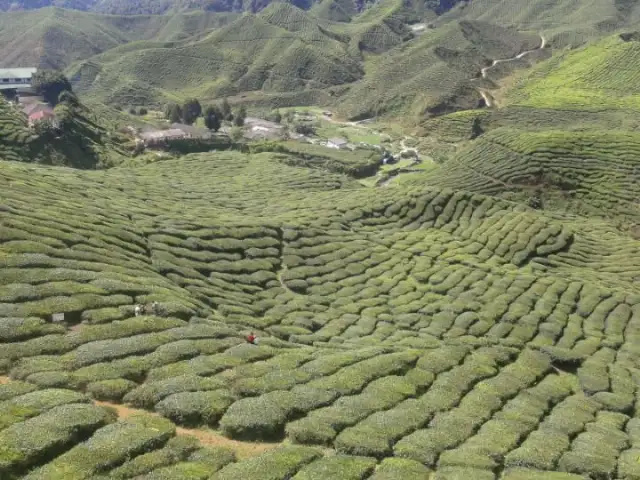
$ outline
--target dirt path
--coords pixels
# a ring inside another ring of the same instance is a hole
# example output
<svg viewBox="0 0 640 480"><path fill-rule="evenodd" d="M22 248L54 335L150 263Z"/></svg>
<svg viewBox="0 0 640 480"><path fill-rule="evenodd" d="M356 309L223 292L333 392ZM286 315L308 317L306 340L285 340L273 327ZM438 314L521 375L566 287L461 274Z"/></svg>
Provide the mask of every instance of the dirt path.
<svg viewBox="0 0 640 480"><path fill-rule="evenodd" d="M230 439L214 431L207 429L190 429L176 426L176 435L189 435L197 438L203 446L208 446L225 447L234 451L238 459L242 459L255 456L281 445L280 443L259 443L238 441ZM157 413L129 407L109 402L93 400L95 405L113 408L117 413L119 418L126 418L138 414L144 414L156 416L161 416ZM6 376L0 376L0 385L4 385L9 383L13 380Z"/></svg>
<svg viewBox="0 0 640 480"><path fill-rule="evenodd" d="M522 52L516 56L504 59L495 59L490 66L482 68L481 71L482 78L487 78L487 71L499 64L520 59L529 54L545 48L546 44L546 40L542 34L540 34L541 41L541 45L535 49Z"/></svg>
<svg viewBox="0 0 640 480"><path fill-rule="evenodd" d="M478 89L479 92L485 101L486 106L488 107L492 107L494 104L492 97L485 91L483 90Z"/></svg>
<svg viewBox="0 0 640 480"><path fill-rule="evenodd" d="M490 66L485 67L481 69L481 77L484 79L488 78L488 71L492 68L499 64L508 62L520 59L527 55L543 49L547 46L547 41L545 37L540 33L541 43L539 47L535 49L522 52L514 57L503 59L495 59ZM490 108L495 106L495 102L492 96L488 92L478 88L478 91L484 99L486 106ZM474 78L471 81L478 80Z"/></svg>
<svg viewBox="0 0 640 480"><path fill-rule="evenodd" d="M176 435L187 435L196 437L202 445L207 446L225 447L234 451L238 459L247 458L258 455L266 451L277 447L281 443L260 443L236 441L228 438L211 430L205 429L191 429L180 427L176 427ZM110 402L98 401L94 401L95 405L110 407L116 410L119 418L126 418L132 415L141 414L160 416L159 414L140 409L132 408Z"/></svg>

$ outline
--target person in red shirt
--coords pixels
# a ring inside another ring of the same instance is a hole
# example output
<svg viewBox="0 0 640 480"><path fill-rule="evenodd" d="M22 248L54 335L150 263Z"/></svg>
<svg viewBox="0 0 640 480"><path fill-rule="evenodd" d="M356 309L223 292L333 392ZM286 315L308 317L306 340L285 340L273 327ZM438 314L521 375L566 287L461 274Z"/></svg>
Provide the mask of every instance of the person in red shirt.
<svg viewBox="0 0 640 480"><path fill-rule="evenodd" d="M256 338L253 332L251 332L246 338L247 342L253 344L255 344Z"/></svg>

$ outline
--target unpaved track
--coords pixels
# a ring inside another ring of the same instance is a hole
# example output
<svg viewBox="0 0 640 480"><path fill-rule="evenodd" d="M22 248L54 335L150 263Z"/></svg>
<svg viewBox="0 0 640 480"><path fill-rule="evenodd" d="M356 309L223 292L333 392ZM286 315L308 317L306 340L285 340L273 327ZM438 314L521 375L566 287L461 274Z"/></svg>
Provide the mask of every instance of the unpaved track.
<svg viewBox="0 0 640 480"><path fill-rule="evenodd" d="M176 426L176 435L187 435L196 437L203 446L225 447L234 451L238 459L249 458L260 454L266 451L277 447L281 443L257 443L232 440L211 430L203 429L190 429ZM119 418L126 418L132 415L143 414L156 416L160 416L159 414L140 409L132 408L126 406L103 401L94 401L95 405L113 408L117 413Z"/></svg>
<svg viewBox="0 0 640 480"><path fill-rule="evenodd" d="M247 442L232 440L220 434L208 429L190 429L176 426L176 435L189 435L197 438L203 446L220 447L225 447L234 451L238 459L242 459L256 456L268 450L278 447L282 443L261 443ZM161 416L157 413L129 407L109 402L93 400L93 403L98 406L108 407L112 408L116 411L119 418L126 418L134 415L141 414ZM6 376L0 376L0 385L4 385L9 383L13 380Z"/></svg>
<svg viewBox="0 0 640 480"><path fill-rule="evenodd" d="M487 71L499 64L516 60L520 59L529 54L545 48L546 44L546 40L542 34L540 34L541 41L541 45L537 48L532 50L525 51L513 57L504 59L495 59L490 66L482 68L481 71L482 78L487 78Z"/></svg>
<svg viewBox="0 0 640 480"><path fill-rule="evenodd" d="M545 48L547 43L546 38L540 33L541 43L539 47L535 49L522 52L519 54L513 57L505 59L495 59L490 66L485 67L481 69L481 77L484 79L488 78L488 71L492 68L499 64L508 62L520 59L524 57L529 54L536 52ZM478 92L480 93L484 100L487 107L493 107L495 103L492 96L486 91L478 88ZM471 79L472 81L477 79Z"/></svg>

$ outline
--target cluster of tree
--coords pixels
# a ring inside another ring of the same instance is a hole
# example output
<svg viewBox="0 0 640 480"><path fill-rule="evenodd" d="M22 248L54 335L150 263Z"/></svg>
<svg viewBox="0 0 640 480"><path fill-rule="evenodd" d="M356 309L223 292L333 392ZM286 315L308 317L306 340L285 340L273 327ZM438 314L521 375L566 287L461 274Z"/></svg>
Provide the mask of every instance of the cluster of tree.
<svg viewBox="0 0 640 480"><path fill-rule="evenodd" d="M215 105L209 106L203 109L200 103L197 99L189 99L181 105L174 103L168 104L165 109L165 116L173 123L184 123L190 125L197 121L198 118L202 116L206 127L213 131L217 131L221 126L223 121L233 122L235 126L239 127L243 126L247 114L245 106L241 106L233 113L230 105L225 98L220 105Z"/></svg>
<svg viewBox="0 0 640 480"><path fill-rule="evenodd" d="M55 70L39 70L32 76L31 83L32 87L38 95L42 95L45 101L54 106L55 106L59 103L61 95L65 92L72 93L72 87L70 82L67 77L60 72Z"/></svg>
<svg viewBox="0 0 640 480"><path fill-rule="evenodd" d="M148 110L144 107L137 107L139 108L134 107L130 107L129 109L129 113L132 115L137 115L142 116L147 114L148 112Z"/></svg>

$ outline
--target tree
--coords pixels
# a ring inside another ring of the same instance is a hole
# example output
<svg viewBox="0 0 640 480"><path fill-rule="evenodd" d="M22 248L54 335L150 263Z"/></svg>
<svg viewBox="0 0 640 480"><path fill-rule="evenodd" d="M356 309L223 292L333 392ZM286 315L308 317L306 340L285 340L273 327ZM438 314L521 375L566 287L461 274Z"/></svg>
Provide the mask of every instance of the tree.
<svg viewBox="0 0 640 480"><path fill-rule="evenodd" d="M275 111L272 111L268 118L270 120L274 122L279 124L282 120L282 116L278 110L273 110Z"/></svg>
<svg viewBox="0 0 640 480"><path fill-rule="evenodd" d="M227 99L225 98L224 98L221 106L222 116L223 114L223 119L229 121L233 120L233 114L232 114L230 105Z"/></svg>
<svg viewBox="0 0 640 480"><path fill-rule="evenodd" d="M294 131L299 134L304 135L315 135L316 131L313 125L307 123L301 122L300 123L296 123L294 126Z"/></svg>
<svg viewBox="0 0 640 480"><path fill-rule="evenodd" d="M239 127L243 126L247 115L246 108L243 104L236 112L234 115L234 125Z"/></svg>
<svg viewBox="0 0 640 480"><path fill-rule="evenodd" d="M234 141L240 141L243 137L243 133L241 128L239 127L232 127L229 133L230 138Z"/></svg>
<svg viewBox="0 0 640 480"><path fill-rule="evenodd" d="M188 99L183 105L182 109L183 113L182 118L185 124L191 125L195 122L197 118L201 116L202 112L202 107L197 99Z"/></svg>
<svg viewBox="0 0 640 480"><path fill-rule="evenodd" d="M221 113L214 107L210 106L206 108L204 115L204 122L206 127L210 130L216 132L220 129L221 125Z"/></svg>
<svg viewBox="0 0 640 480"><path fill-rule="evenodd" d="M169 119L171 123L179 123L182 119L183 113L182 109L179 105L174 103L175 104L170 104L166 113L167 118Z"/></svg>
<svg viewBox="0 0 640 480"><path fill-rule="evenodd" d="M53 70L39 70L32 77L32 86L36 93L43 96L46 101L53 106L57 105L60 96L63 91L72 92L72 87L67 77L62 74L61 72Z"/></svg>
<svg viewBox="0 0 640 480"><path fill-rule="evenodd" d="M69 91L64 90L58 97L58 102L66 104L71 107L77 107L81 104L76 96L76 95Z"/></svg>

